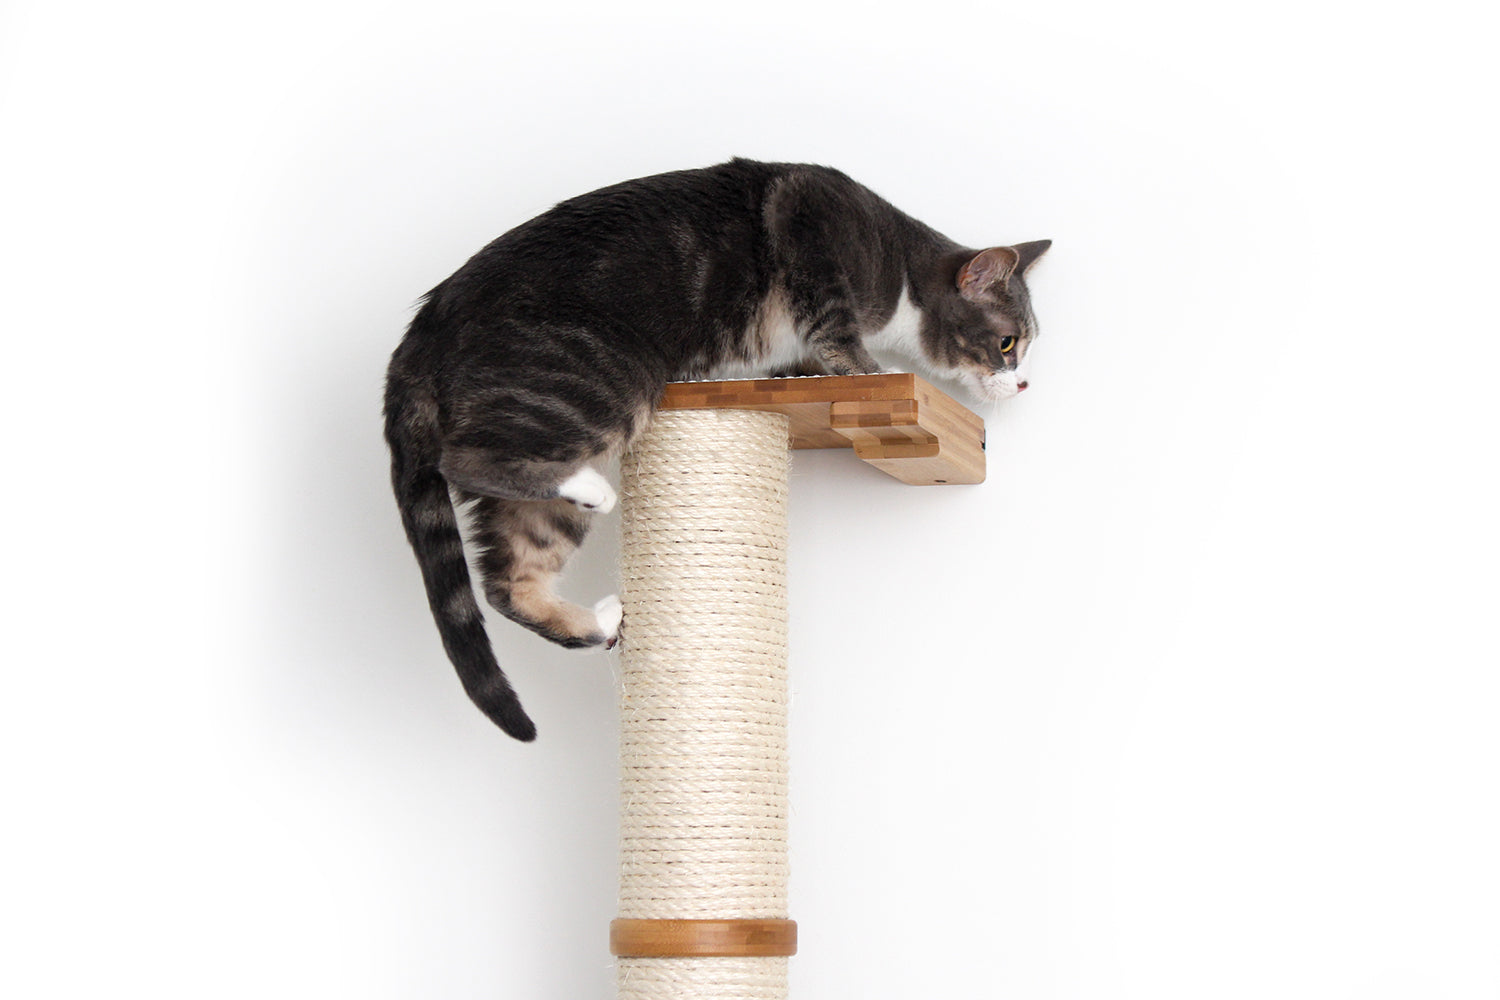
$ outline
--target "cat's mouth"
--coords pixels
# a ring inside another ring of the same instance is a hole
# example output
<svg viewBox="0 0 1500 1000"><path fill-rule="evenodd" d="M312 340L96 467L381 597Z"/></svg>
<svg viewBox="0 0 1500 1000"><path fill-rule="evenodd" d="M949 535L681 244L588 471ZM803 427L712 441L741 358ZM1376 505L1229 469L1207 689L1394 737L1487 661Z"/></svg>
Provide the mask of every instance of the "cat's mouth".
<svg viewBox="0 0 1500 1000"><path fill-rule="evenodd" d="M1025 380L1018 378L1014 371L996 371L972 377L978 394L992 402L1011 398L1028 388L1029 383Z"/></svg>

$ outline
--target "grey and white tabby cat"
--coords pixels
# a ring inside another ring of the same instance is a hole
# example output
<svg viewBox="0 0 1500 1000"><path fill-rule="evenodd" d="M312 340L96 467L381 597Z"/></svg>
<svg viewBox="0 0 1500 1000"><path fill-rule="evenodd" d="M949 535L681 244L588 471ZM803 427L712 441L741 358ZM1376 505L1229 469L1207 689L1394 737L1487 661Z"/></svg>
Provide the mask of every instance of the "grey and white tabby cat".
<svg viewBox="0 0 1500 1000"><path fill-rule="evenodd" d="M566 647L614 646L621 626L621 603L613 596L586 610L553 594L553 581L588 530L593 514L610 510L616 496L595 466L623 450L646 425L668 381L770 374L851 374L881 371L869 350L889 350L966 383L984 398L1004 398L1026 388L1022 367L1037 330L1023 276L1051 242L967 249L897 210L868 189L829 167L734 160L723 165L632 180L572 199L500 236L429 293L389 365L384 409L394 489L443 643L469 695L485 714L516 739L533 740L536 731L494 657L471 583L452 496L469 502L485 597L501 614Z"/></svg>

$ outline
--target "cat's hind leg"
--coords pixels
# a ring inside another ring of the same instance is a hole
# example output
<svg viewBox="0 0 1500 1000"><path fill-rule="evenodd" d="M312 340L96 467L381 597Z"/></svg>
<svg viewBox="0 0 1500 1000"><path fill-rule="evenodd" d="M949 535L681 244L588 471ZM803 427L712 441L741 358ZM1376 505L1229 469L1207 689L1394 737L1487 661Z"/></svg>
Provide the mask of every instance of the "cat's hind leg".
<svg viewBox="0 0 1500 1000"><path fill-rule="evenodd" d="M521 501L481 497L473 510L474 535L482 550L479 561L486 598L500 614L567 648L602 646L612 648L618 640L622 613L618 598L611 595L587 610L554 594L553 586L565 563L587 534L592 514L567 500Z"/></svg>

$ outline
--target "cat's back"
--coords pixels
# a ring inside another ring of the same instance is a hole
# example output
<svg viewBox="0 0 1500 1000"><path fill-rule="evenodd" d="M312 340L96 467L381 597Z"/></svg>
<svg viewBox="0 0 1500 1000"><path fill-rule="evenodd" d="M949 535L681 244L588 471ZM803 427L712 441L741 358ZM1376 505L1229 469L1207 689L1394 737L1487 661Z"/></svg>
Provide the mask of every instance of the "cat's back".
<svg viewBox="0 0 1500 1000"><path fill-rule="evenodd" d="M581 292L607 293L620 283L655 285L657 276L670 276L676 268L700 266L709 254L718 258L739 257L738 264L746 266L761 244L762 208L769 189L793 166L738 159L711 167L670 172L632 179L572 197L501 235L472 258L440 289L450 295L462 295L486 287L496 289L522 282L534 283L536 293L549 288L576 299Z"/></svg>
<svg viewBox="0 0 1500 1000"><path fill-rule="evenodd" d="M564 201L542 215L508 234L529 240L553 234L575 239L607 239L623 234L651 234L658 229L679 230L683 225L706 230L739 225L748 220L758 220L768 188L795 165L765 163L737 158L716 166L663 173L620 182Z"/></svg>

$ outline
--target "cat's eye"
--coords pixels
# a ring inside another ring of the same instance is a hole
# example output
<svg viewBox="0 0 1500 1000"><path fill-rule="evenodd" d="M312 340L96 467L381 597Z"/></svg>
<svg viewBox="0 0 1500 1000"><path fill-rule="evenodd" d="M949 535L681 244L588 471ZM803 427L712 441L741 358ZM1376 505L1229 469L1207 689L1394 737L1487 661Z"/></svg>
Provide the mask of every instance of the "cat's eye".
<svg viewBox="0 0 1500 1000"><path fill-rule="evenodd" d="M1000 342L1000 350L1006 354L1010 353L1016 346L1017 338L1010 336L1006 336Z"/></svg>

